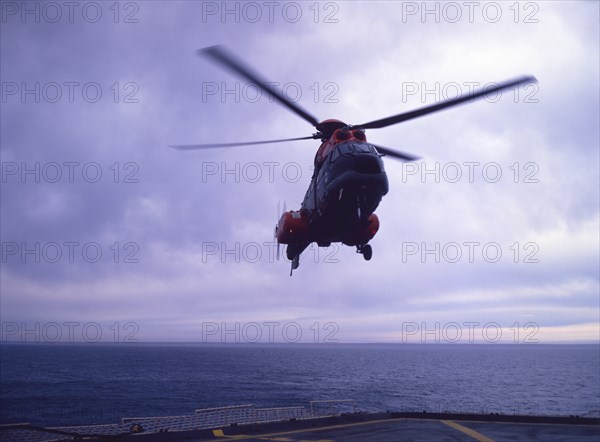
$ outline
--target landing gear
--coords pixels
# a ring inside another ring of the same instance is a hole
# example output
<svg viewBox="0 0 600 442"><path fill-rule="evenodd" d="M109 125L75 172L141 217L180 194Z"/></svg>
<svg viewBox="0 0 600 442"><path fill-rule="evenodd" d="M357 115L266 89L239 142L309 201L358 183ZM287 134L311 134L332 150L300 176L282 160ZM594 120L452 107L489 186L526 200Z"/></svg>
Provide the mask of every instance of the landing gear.
<svg viewBox="0 0 600 442"><path fill-rule="evenodd" d="M297 255L292 259L291 264L290 276L292 276L293 272L293 270L297 269L299 266L299 255Z"/></svg>
<svg viewBox="0 0 600 442"><path fill-rule="evenodd" d="M298 251L297 247L293 244L289 244L286 249L286 255L287 259L291 261L298 255Z"/></svg>
<svg viewBox="0 0 600 442"><path fill-rule="evenodd" d="M372 249L371 245L367 244L363 244L365 245L358 245L357 248L357 253L362 254L365 260L368 261L372 258Z"/></svg>
<svg viewBox="0 0 600 442"><path fill-rule="evenodd" d="M364 246L362 251L364 259L367 261L368 261L371 259L372 255L372 249L371 245L368 245L368 244Z"/></svg>
<svg viewBox="0 0 600 442"><path fill-rule="evenodd" d="M293 244L289 244L286 249L286 254L287 258L291 261L291 265L290 276L292 276L293 272L293 270L297 269L299 266L299 259L300 255L299 250L297 246Z"/></svg>

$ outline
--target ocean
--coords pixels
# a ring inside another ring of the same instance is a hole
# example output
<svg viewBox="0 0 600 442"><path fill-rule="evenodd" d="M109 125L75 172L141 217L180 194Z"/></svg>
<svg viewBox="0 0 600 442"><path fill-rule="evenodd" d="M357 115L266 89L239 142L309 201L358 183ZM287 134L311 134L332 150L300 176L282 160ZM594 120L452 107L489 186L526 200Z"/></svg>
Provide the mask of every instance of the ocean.
<svg viewBox="0 0 600 442"><path fill-rule="evenodd" d="M118 422L121 417L166 416L190 414L194 409L254 403L256 407L309 406L309 401L353 399L358 411L405 411L600 416L600 349L599 345L491 344L149 344L17 344L5 343L0 346L0 379L1 423L29 422L35 425L76 425Z"/></svg>

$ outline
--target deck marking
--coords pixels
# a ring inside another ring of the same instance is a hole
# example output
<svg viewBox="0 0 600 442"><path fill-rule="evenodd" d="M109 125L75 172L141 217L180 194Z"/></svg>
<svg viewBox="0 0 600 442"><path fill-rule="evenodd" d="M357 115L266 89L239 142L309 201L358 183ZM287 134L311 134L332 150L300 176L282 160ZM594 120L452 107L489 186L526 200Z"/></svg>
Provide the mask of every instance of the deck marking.
<svg viewBox="0 0 600 442"><path fill-rule="evenodd" d="M283 437L262 437L258 439L265 440L281 442L294 442L294 440L289 438Z"/></svg>
<svg viewBox="0 0 600 442"><path fill-rule="evenodd" d="M223 430L221 429L215 429L217 430L212 430L213 434L214 437L225 438L225 440L229 440L246 439L254 437L246 434L230 435L224 434Z"/></svg>
<svg viewBox="0 0 600 442"><path fill-rule="evenodd" d="M307 432L329 430L333 429L348 428L356 426L360 426L384 423L401 422L408 420L405 418L390 418L388 419L375 420L373 421L357 422L346 424L340 424L321 427L292 430L272 433L252 435L234 435L229 436L225 435L225 437L238 440L251 439L265 439L279 436L295 434Z"/></svg>
<svg viewBox="0 0 600 442"><path fill-rule="evenodd" d="M480 442L495 442L494 440L476 431L459 424L450 420L441 420L441 422L449 426L470 436Z"/></svg>

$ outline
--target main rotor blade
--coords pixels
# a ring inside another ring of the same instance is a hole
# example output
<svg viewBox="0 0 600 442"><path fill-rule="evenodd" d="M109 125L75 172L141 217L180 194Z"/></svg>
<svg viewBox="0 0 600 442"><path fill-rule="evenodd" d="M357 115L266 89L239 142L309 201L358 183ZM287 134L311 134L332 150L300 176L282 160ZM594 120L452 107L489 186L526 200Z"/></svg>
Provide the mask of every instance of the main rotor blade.
<svg viewBox="0 0 600 442"><path fill-rule="evenodd" d="M383 154L392 158L399 159L403 161L408 161L406 162L418 160L420 157L415 156L411 154L405 153L387 148L374 144L373 144L377 150L379 152Z"/></svg>
<svg viewBox="0 0 600 442"><path fill-rule="evenodd" d="M255 145L276 143L283 142L302 140L316 139L322 136L316 134L309 136L305 137L271 140L257 141L245 142L223 143L198 144L188 145L171 145L172 148L179 150L191 150L209 148L214 148L231 147L242 146Z"/></svg>
<svg viewBox="0 0 600 442"><path fill-rule="evenodd" d="M432 113L472 100L483 97L488 94L525 83L537 82L536 78L532 76L524 76L516 79L501 83L494 87L489 88L476 92L421 108L419 109L358 125L355 125L355 127L366 129L382 128Z"/></svg>
<svg viewBox="0 0 600 442"><path fill-rule="evenodd" d="M262 78L250 68L244 65L243 62L230 53L222 46L217 45L201 49L196 52L200 55L204 55L209 57L240 76L250 81L262 90L268 94L284 106L311 124L315 127L320 123L315 117L285 97L274 88L267 88L266 85L268 82Z"/></svg>

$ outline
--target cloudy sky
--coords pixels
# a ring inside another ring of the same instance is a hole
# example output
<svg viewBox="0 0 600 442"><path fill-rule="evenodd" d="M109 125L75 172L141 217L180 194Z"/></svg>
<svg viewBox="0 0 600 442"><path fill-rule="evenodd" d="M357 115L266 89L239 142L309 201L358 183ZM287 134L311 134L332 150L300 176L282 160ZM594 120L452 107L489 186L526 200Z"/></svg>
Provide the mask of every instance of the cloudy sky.
<svg viewBox="0 0 600 442"><path fill-rule="evenodd" d="M1 34L1 242L1 315L3 340L201 341L400 342L597 342L599 335L599 7L597 2L463 2L441 3L403 2L73 2L2 2ZM309 248L291 279L287 260L274 260L273 232L279 202L297 210L310 181L312 160L319 142L308 141L243 148L180 152L168 145L310 136L315 129L246 83L195 54L196 49L222 43L264 75L294 101L321 119L334 118L356 124L405 111L524 74L536 75L538 83L392 127L367 132L369 141L422 156L411 164L385 159L390 188L377 211L382 227L372 242L374 258L367 263L351 247Z"/></svg>

